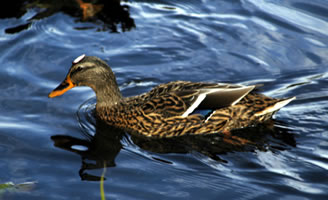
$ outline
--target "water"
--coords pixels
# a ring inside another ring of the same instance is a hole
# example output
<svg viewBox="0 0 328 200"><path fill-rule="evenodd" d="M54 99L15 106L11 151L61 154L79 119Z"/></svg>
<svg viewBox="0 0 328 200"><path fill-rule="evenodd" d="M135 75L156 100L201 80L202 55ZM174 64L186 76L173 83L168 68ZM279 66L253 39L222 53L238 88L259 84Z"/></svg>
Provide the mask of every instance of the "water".
<svg viewBox="0 0 328 200"><path fill-rule="evenodd" d="M107 167L105 190L107 199L285 199L328 199L328 157L327 106L328 3L324 1L291 0L287 1L244 0L224 1L164 1L133 1L120 3L128 8L123 18L101 18L95 21L82 22L76 8L62 12L51 12L29 20L34 16L43 12L45 8L32 8L15 18L6 17L0 20L0 64L0 92L0 143L1 163L0 184L11 182L17 186L0 189L0 199L100 199L99 179L105 159ZM115 130L109 130L94 119L92 114L95 100L94 94L89 88L75 88L59 98L48 99L47 94L63 80L73 59L83 53L103 58L110 64L116 74L122 93L126 96L136 95L146 91L158 84L175 80L222 82L250 84L264 84L261 92L274 97L297 97L297 99L276 114L274 130L261 127L248 129L237 133L238 139L219 136L195 137L158 141L143 139ZM246 140L256 143L242 145Z"/></svg>

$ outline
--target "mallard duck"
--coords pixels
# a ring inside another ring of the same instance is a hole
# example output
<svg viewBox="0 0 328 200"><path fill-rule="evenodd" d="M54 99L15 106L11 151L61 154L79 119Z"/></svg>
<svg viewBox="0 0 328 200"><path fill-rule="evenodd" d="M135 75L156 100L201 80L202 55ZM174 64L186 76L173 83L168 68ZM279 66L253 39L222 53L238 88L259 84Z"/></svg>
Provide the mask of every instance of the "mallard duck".
<svg viewBox="0 0 328 200"><path fill-rule="evenodd" d="M148 92L137 96L129 97L123 97L120 91L114 74L106 62L97 57L81 55L74 60L70 69L66 77L62 83L49 94L50 98L60 96L70 89L76 86L86 86L91 87L96 94L97 101L96 106L96 115L100 120L104 121L109 125L125 130L129 132L143 135L149 137L167 137L180 136L188 134L193 134L197 135L204 134L222 133L241 128L255 125L267 121L275 112L296 98L279 99L271 98L255 92L256 85L249 86L230 84L181 81L175 81L158 85Z"/></svg>

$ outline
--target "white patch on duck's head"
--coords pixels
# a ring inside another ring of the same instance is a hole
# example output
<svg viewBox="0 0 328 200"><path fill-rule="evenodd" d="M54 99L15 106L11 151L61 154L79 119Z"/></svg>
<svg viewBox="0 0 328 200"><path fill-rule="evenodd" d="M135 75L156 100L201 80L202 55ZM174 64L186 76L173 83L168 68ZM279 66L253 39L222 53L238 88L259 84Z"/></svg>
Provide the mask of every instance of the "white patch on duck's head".
<svg viewBox="0 0 328 200"><path fill-rule="evenodd" d="M77 64L78 63L82 60L84 60L82 59L86 57L85 56L87 55L83 54L79 56L75 59L74 58L73 64Z"/></svg>

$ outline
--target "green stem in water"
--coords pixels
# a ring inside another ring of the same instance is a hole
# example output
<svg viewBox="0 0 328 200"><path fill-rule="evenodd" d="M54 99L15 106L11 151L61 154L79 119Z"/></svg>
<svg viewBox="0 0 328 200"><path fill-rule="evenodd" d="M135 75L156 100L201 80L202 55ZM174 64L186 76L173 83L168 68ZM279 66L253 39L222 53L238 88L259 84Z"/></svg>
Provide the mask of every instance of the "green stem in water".
<svg viewBox="0 0 328 200"><path fill-rule="evenodd" d="M104 183L104 179L107 167L106 169L106 163L104 160L104 166L100 181L100 188L101 200L105 200Z"/></svg>

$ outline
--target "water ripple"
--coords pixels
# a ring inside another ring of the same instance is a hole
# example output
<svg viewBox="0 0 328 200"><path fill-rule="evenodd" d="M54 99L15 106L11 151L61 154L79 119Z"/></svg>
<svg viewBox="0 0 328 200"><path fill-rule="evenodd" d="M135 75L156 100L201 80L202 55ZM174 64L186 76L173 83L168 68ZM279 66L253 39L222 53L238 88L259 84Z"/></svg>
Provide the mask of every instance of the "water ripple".
<svg viewBox="0 0 328 200"><path fill-rule="evenodd" d="M95 158L110 159L105 190L111 199L215 199L219 197L225 199L327 199L328 152L327 115L328 40L327 3L301 0L296 2L281 1L247 0L197 1L142 0L126 2L137 28L123 33L112 34L100 31L97 24L76 22L74 18L60 12L44 19L28 21L36 12L31 9L21 18L1 19L0 27L4 30L16 26L22 31L9 34L4 31L0 33L0 59L1 63L0 76L1 82L0 151L2 156L0 180L15 180L36 179L43 185L35 192L25 194L24 199L72 199L76 198L93 199L99 192L99 184L95 182L81 181L78 175L81 166L95 167L86 171L99 175L102 167L97 168ZM122 138L102 138L93 146L72 146L80 155L54 148L50 135L60 134L79 141L86 138L87 145L96 134L96 121L94 117L95 100L94 93L89 89L74 89L55 99L48 99L47 94L63 80L74 58L83 53L99 56L112 66L124 96L136 95L148 91L154 86L168 81L179 80L230 82L249 84L265 84L259 89L265 94L276 97L298 96L295 100L276 114L276 119L283 121L296 140L296 147L289 147L282 151L270 151L265 145L263 151L235 152L219 155L222 160L215 160L201 153L184 151L173 153L154 152L137 143L130 135L123 134ZM96 150L90 155L85 154L91 149ZM74 114L77 109L77 121Z"/></svg>
<svg viewBox="0 0 328 200"><path fill-rule="evenodd" d="M261 10L272 15L287 21L287 22L296 26L297 27L302 27L308 30L311 30L320 33L324 35L328 35L328 23L325 21L307 14L300 11L282 6L276 4L261 0L246 0L246 2L250 2Z"/></svg>

